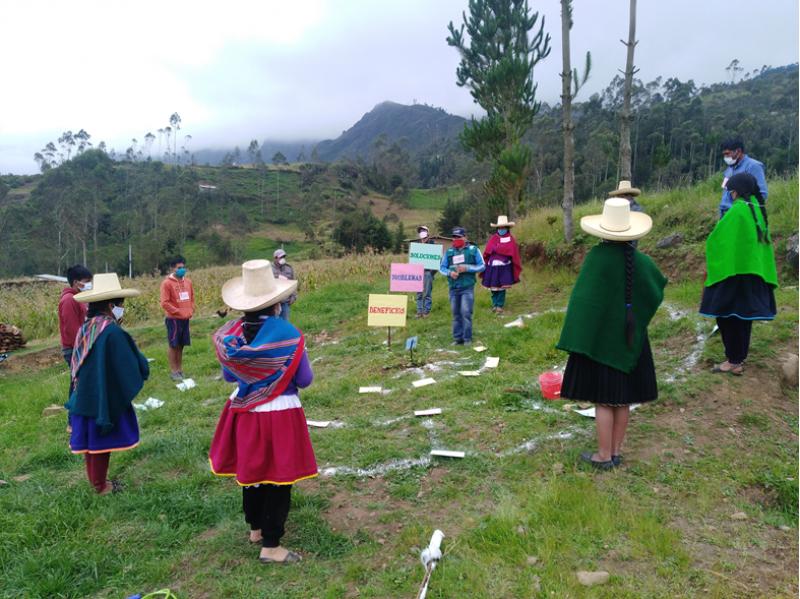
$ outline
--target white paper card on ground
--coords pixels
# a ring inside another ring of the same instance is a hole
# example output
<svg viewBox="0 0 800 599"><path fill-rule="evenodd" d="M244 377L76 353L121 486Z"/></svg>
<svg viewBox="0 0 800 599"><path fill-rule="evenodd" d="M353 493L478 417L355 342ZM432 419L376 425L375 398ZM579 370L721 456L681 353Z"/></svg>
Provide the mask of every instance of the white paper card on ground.
<svg viewBox="0 0 800 599"><path fill-rule="evenodd" d="M412 382L412 385L416 388L417 388L426 386L437 383L434 379L429 377L430 378L425 378L415 381Z"/></svg>
<svg viewBox="0 0 800 599"><path fill-rule="evenodd" d="M594 406L583 410L579 409L573 409L573 412L577 413L583 416L591 418L595 418L596 416L595 408ZM638 408L642 404L630 404L630 411L633 411Z"/></svg>
<svg viewBox="0 0 800 599"><path fill-rule="evenodd" d="M465 262L465 255L463 254L453 255L452 261L453 265L457 265L462 264Z"/></svg>
<svg viewBox="0 0 800 599"><path fill-rule="evenodd" d="M331 421L323 421L311 420L307 420L307 424L309 427L320 428L326 428L330 425Z"/></svg>
<svg viewBox="0 0 800 599"><path fill-rule="evenodd" d="M415 416L426 416L437 415L442 413L442 408L430 408L432 409L419 410L415 410L414 413Z"/></svg>
<svg viewBox="0 0 800 599"><path fill-rule="evenodd" d="M190 378L182 380L182 382L177 384L176 387L181 391L186 391L196 387L196 384L194 380Z"/></svg>
<svg viewBox="0 0 800 599"><path fill-rule="evenodd" d="M156 360L152 358L147 358L147 361L148 363L153 362Z"/></svg>
<svg viewBox="0 0 800 599"><path fill-rule="evenodd" d="M501 237L500 240L501 243L507 243L511 242L511 237L509 236L505 237Z"/></svg>
<svg viewBox="0 0 800 599"><path fill-rule="evenodd" d="M360 386L359 389L359 394L379 393L378 394L382 393L382 386Z"/></svg>
<svg viewBox="0 0 800 599"><path fill-rule="evenodd" d="M486 361L484 365L484 368L494 368L498 367L499 363L499 357L495 357L487 356Z"/></svg>
<svg viewBox="0 0 800 599"><path fill-rule="evenodd" d="M479 353L485 351L486 351L487 348L485 346L479 345L473 347L474 351L479 352Z"/></svg>
<svg viewBox="0 0 800 599"><path fill-rule="evenodd" d="M480 371L474 370L470 371L458 371L458 374L462 376L471 377L478 376L480 375Z"/></svg>
<svg viewBox="0 0 800 599"><path fill-rule="evenodd" d="M515 320L505 324L504 327L507 328L523 328L524 326L524 322L522 317L519 317Z"/></svg>
<svg viewBox="0 0 800 599"><path fill-rule="evenodd" d="M433 456L443 457L458 458L464 458L466 453L462 451L440 450L431 450L430 455Z"/></svg>
<svg viewBox="0 0 800 599"><path fill-rule="evenodd" d="M133 403L135 408L140 410L145 411L152 409L157 409L164 405L165 402L156 398L150 397L142 404Z"/></svg>

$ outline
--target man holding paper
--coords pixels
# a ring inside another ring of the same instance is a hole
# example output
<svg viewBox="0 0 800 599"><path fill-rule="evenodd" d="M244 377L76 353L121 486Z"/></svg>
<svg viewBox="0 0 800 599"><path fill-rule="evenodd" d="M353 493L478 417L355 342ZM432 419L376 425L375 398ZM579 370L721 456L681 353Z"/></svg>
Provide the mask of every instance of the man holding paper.
<svg viewBox="0 0 800 599"><path fill-rule="evenodd" d="M453 319L452 330L455 345L471 344L472 338L472 318L474 303L474 288L476 281L476 274L484 271L485 265L481 252L475 245L467 241L465 229L461 227L455 227L452 231L453 240L452 245L443 256L440 266L440 272L448 278L450 300Z"/></svg>

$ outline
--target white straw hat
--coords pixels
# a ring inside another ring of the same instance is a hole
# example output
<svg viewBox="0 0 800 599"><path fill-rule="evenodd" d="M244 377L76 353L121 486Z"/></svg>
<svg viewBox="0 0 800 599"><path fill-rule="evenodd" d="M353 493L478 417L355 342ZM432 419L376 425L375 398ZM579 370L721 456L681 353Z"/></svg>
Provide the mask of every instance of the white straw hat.
<svg viewBox="0 0 800 599"><path fill-rule="evenodd" d="M102 273L93 275L91 290L81 292L74 295L74 299L78 302L85 303L139 296L141 292L136 289L122 289L117 273Z"/></svg>
<svg viewBox="0 0 800 599"><path fill-rule="evenodd" d="M610 191L608 195L612 197L623 196L638 196L642 193L639 189L631 186L631 182L627 180L621 180L618 185L618 189Z"/></svg>
<svg viewBox="0 0 800 599"><path fill-rule="evenodd" d="M508 217L505 215L499 215L497 223L490 223L490 226L493 228L512 227L516 225L514 221L508 221Z"/></svg>
<svg viewBox="0 0 800 599"><path fill-rule="evenodd" d="M273 273L271 263L267 260L251 260L242 264L242 276L233 278L224 284L221 291L223 302L232 309L247 312L257 311L277 303L290 296L297 289L297 280L276 279Z"/></svg>
<svg viewBox="0 0 800 599"><path fill-rule="evenodd" d="M586 216L581 219L580 223L582 230L591 235L609 240L620 241L625 241L638 239L646 235L652 229L652 217L640 212L631 212L629 201L623 198L609 198L605 202L602 214Z"/></svg>

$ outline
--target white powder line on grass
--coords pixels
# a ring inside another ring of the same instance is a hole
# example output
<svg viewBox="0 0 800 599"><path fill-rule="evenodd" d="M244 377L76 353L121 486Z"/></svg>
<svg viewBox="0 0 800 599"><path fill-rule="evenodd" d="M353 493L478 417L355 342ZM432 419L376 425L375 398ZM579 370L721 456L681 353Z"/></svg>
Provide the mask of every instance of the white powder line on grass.
<svg viewBox="0 0 800 599"><path fill-rule="evenodd" d="M557 313L561 313L566 312L566 307L561 308L553 308L549 309L539 312L535 312L521 315L520 318L525 318L530 319L539 317L548 314Z"/></svg>
<svg viewBox="0 0 800 599"><path fill-rule="evenodd" d="M554 440L566 440L572 438L577 432L584 432L574 428L530 439L515 447L504 451L495 453L496 457L506 457L517 454L529 452L537 448L543 442Z"/></svg>
<svg viewBox="0 0 800 599"><path fill-rule="evenodd" d="M345 466L335 466L323 468L320 472L322 476L352 475L363 478L372 478L384 475L390 472L400 470L405 470L416 467L425 467L431 465L431 459L429 455L425 455L419 458L394 460L368 468L356 468Z"/></svg>
<svg viewBox="0 0 800 599"><path fill-rule="evenodd" d="M379 426L377 427L386 426L390 426L396 423L413 418L413 416L407 414L400 416L396 417L385 420L377 420L372 422L373 426Z"/></svg>

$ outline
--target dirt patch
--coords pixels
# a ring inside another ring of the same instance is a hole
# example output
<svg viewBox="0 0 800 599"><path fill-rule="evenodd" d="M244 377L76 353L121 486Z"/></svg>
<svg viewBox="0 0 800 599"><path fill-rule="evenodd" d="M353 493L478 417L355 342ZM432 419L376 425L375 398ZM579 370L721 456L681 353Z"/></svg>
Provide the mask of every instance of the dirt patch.
<svg viewBox="0 0 800 599"><path fill-rule="evenodd" d="M16 374L22 371L29 370L37 370L54 366L60 363L64 364L62 355L59 348L54 347L21 353L12 353L4 362L0 363L0 373L11 373Z"/></svg>

